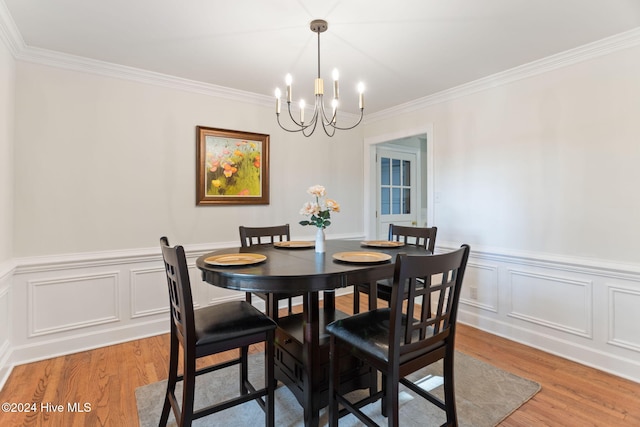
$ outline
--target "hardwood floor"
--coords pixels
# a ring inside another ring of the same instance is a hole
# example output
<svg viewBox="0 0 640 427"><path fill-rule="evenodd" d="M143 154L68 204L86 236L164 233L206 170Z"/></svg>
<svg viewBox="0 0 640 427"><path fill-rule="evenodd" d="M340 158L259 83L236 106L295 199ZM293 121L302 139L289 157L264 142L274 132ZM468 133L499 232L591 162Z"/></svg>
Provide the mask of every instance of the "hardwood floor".
<svg viewBox="0 0 640 427"><path fill-rule="evenodd" d="M0 401L24 405L36 411L16 413L0 412L0 426L79 426L138 426L136 402L134 392L137 387L164 379L167 375L169 335L161 335L15 367L11 375L0 394ZM640 426L640 384L623 379L460 324L457 334L457 349L505 370L538 382L542 387L540 392L502 422L500 426ZM337 309L351 313L352 299L349 295L336 298ZM88 410L84 412L68 410L69 403L77 409ZM262 351L261 347L253 347L252 351ZM209 361L218 360L225 356L219 356ZM56 405L63 405L61 412Z"/></svg>

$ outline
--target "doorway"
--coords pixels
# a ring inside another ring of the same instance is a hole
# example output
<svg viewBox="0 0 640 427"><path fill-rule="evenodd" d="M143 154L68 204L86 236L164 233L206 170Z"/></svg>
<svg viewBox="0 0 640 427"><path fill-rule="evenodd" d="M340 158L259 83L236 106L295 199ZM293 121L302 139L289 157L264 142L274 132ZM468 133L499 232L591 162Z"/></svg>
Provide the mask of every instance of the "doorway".
<svg viewBox="0 0 640 427"><path fill-rule="evenodd" d="M388 223L415 226L430 226L434 224L434 180L433 157L433 126L429 124L417 129L409 129L391 134L380 135L375 137L365 138L364 143L364 230L366 239L386 239L388 235Z"/></svg>
<svg viewBox="0 0 640 427"><path fill-rule="evenodd" d="M417 226L419 218L417 209L420 204L419 196L421 192L420 182L417 178L419 174L419 150L404 149L404 147L395 147L386 143L376 146L376 197L377 201L376 208L376 226L377 232L376 239L385 239L388 233L389 224L393 224L405 226Z"/></svg>

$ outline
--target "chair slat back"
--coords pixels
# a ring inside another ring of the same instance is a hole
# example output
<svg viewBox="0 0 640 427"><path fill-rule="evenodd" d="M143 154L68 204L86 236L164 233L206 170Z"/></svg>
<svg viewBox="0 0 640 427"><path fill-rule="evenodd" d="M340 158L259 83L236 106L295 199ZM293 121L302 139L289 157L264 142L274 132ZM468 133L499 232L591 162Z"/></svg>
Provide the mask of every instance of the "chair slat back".
<svg viewBox="0 0 640 427"><path fill-rule="evenodd" d="M249 247L253 245L272 244L281 241L290 241L290 229L289 224L282 225L265 227L250 227L240 226L239 229L241 245L243 247Z"/></svg>
<svg viewBox="0 0 640 427"><path fill-rule="evenodd" d="M161 237L160 244L164 262L169 294L171 318L171 328L175 330L184 347L186 348L192 339L195 346L195 326L192 295L184 248L181 246L170 247L167 237Z"/></svg>
<svg viewBox="0 0 640 427"><path fill-rule="evenodd" d="M389 227L389 235L388 239L391 241L400 241L412 245L417 246L430 251L432 254L434 251L437 232L437 227L413 227L390 224Z"/></svg>
<svg viewBox="0 0 640 427"><path fill-rule="evenodd" d="M461 288L469 253L469 245L464 245L458 250L439 255L411 256L399 254L396 261L391 302L390 349L390 358L412 353L418 354L438 344L453 345L453 340ZM408 298L404 301L402 289L408 289ZM438 301L434 310L430 309L431 301ZM424 287L420 281L424 279ZM420 304L420 309L415 308Z"/></svg>

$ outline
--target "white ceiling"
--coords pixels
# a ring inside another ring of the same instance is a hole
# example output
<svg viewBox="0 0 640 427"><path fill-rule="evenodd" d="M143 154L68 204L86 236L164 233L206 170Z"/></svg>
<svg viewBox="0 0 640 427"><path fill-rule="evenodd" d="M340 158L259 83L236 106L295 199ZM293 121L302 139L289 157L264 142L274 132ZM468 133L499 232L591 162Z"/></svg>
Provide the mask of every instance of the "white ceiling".
<svg viewBox="0 0 640 427"><path fill-rule="evenodd" d="M294 97L311 101L317 64L316 35L309 30L309 21L319 18L329 21L329 30L321 35L322 74L328 91L332 68L340 69L341 98L345 108L353 111L357 104L355 84L362 79L366 85L366 112L375 112L414 100L505 70L640 27L640 0L400 0L395 2L375 0L109 0L3 0L26 46L51 50L264 95L271 95L277 85L283 88L284 75L289 71L294 77Z"/></svg>

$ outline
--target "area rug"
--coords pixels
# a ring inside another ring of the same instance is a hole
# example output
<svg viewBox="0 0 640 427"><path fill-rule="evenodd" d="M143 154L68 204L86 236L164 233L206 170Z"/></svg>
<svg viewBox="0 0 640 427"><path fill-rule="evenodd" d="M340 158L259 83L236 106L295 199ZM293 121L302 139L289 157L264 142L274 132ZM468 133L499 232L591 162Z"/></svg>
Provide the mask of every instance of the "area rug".
<svg viewBox="0 0 640 427"><path fill-rule="evenodd" d="M457 351L455 361L456 402L460 426L476 427L495 426L537 393L541 389L539 384L507 372ZM200 376L196 383L196 408L204 407L210 403L233 397L238 391L238 366ZM440 425L446 421L443 412L401 385L400 426L421 426ZM240 427L264 425L264 414L256 402L252 401L195 421L193 427L216 426L236 426ZM154 427L158 425L167 381L162 381L135 389L140 427ZM275 415L276 427L302 427L303 410L287 387L281 386L276 389ZM411 380L423 380L420 384L442 398L442 365L437 363L410 375ZM249 376L257 388L263 385L263 355L252 355ZM386 419L380 415L380 403L376 402L365 407L363 411L381 425L386 425ZM341 427L362 425L357 418L350 414L339 421ZM320 412L320 426L328 425L326 410ZM171 414L168 426L175 426L175 419ZM182 395L179 383L176 394Z"/></svg>

